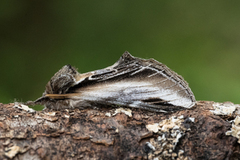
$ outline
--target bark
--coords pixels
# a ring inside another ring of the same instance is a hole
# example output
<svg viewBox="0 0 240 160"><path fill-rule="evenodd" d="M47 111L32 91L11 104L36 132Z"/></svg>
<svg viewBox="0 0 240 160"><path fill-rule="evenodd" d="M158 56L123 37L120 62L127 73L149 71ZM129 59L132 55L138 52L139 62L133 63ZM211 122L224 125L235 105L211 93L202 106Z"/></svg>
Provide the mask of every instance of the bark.
<svg viewBox="0 0 240 160"><path fill-rule="evenodd" d="M238 126L236 118L239 116L239 106L231 103L226 103L222 104L208 101L199 101L192 109L179 111L174 113L159 113L147 111L139 109L125 108L106 108L101 106L101 108L93 108L56 111L46 109L42 111L33 111L26 106L19 104L0 104L0 159L44 159L48 160L71 159L158 159L205 159L240 159L240 149L238 141Z"/></svg>

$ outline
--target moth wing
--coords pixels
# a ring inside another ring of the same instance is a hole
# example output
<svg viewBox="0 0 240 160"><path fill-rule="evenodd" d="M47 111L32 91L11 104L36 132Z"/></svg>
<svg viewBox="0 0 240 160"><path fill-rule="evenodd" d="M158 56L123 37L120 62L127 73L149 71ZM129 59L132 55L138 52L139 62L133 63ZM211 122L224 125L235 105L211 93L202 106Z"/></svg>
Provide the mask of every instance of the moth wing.
<svg viewBox="0 0 240 160"><path fill-rule="evenodd" d="M84 87L79 88L74 91L76 93L81 93L75 98L79 98L85 101L91 101L96 103L111 104L123 105L137 108L141 108L151 110L160 110L165 111L174 110L178 110L181 108L191 108L195 104L195 100L193 96L189 91L189 88L186 88L185 85L181 85L182 81L176 81L171 79L166 75L160 72L159 73L152 69L148 67L146 68L129 73L128 72L129 76L123 79L119 77L120 80L113 79L109 79L106 81L99 82L95 84ZM124 74L121 75L124 76Z"/></svg>

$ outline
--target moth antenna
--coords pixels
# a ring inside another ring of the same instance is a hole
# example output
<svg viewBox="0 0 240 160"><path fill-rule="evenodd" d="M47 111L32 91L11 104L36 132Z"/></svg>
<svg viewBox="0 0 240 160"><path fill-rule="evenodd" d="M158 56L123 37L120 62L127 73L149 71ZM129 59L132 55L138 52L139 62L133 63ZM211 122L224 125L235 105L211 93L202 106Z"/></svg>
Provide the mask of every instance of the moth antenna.
<svg viewBox="0 0 240 160"><path fill-rule="evenodd" d="M73 98L75 96L79 96L79 93L72 93L68 94L46 94L45 97L47 97L51 99L64 99Z"/></svg>

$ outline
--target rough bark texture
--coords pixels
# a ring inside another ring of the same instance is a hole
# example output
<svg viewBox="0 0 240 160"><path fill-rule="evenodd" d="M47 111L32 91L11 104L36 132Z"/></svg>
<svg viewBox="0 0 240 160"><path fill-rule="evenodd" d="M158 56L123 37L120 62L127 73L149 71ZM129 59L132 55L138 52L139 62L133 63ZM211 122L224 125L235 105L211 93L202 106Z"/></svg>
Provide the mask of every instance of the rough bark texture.
<svg viewBox="0 0 240 160"><path fill-rule="evenodd" d="M224 134L231 129L233 125L227 120L233 120L238 114L235 112L229 115L216 115L210 110L214 110L213 102L203 101L198 103L190 110L184 110L173 113L158 113L137 109L132 109L126 108L118 110L115 108L94 108L57 111L48 110L32 112L27 109L20 109L24 105L16 104L0 104L0 159L44 159L48 160L71 159L170 159L217 159L221 160L228 159L240 159L240 146L237 139L231 135Z"/></svg>

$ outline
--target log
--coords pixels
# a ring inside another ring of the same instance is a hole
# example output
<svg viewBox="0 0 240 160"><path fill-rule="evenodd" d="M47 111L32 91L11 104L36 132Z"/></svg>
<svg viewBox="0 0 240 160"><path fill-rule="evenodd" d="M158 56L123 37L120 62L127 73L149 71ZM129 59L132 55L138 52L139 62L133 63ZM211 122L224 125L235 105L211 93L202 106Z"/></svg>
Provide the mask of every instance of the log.
<svg viewBox="0 0 240 160"><path fill-rule="evenodd" d="M139 109L127 108L123 108L120 106L107 107L101 106L94 106L91 108L57 111L48 109L41 111L35 111L28 107L20 103L0 104L0 159L15 159L19 160L24 159L43 159L47 160L76 159L105 159L155 159L153 160L170 159L186 160L195 159L216 159L220 160L229 159L239 159L240 155L240 142L238 134L240 120L238 118L240 106L229 102L223 103L219 103L208 101L198 101L194 107L188 110L183 110L172 113L159 113Z"/></svg>

